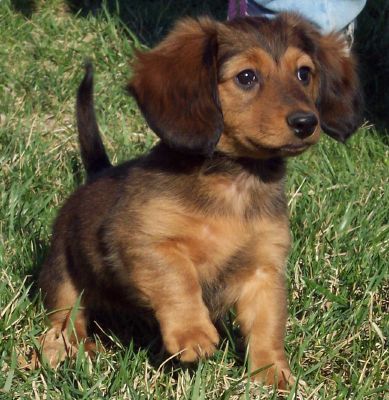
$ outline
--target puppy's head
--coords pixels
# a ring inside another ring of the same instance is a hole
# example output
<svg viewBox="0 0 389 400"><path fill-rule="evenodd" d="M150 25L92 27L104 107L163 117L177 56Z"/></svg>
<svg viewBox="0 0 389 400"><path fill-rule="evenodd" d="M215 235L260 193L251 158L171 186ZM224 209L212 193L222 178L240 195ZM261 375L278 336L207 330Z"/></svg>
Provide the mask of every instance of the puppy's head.
<svg viewBox="0 0 389 400"><path fill-rule="evenodd" d="M150 126L165 143L176 149L209 156L215 149L234 157L266 158L293 155L300 153L318 140L320 128L335 139L343 141L357 129L361 120L361 98L354 60L347 50L346 43L339 34L321 35L312 24L295 14L282 14L273 19L258 17L237 19L230 22L222 23L205 18L198 20L187 19L179 22L170 34L155 48L149 52L139 54L134 66L134 74L129 87Z"/></svg>

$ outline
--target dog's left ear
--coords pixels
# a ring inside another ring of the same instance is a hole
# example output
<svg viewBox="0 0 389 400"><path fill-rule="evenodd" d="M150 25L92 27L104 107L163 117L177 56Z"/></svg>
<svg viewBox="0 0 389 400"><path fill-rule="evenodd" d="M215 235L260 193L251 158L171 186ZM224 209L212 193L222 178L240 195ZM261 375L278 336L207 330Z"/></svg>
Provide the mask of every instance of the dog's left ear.
<svg viewBox="0 0 389 400"><path fill-rule="evenodd" d="M219 102L217 87L217 23L205 18L198 20L186 19L178 23L171 33L155 48L149 52L138 54L134 67L134 74L129 85L129 91L135 98L146 120L153 131L167 144L176 149L196 154L210 155L214 150L223 129L223 118Z"/></svg>
<svg viewBox="0 0 389 400"><path fill-rule="evenodd" d="M317 55L320 68L320 86L318 102L322 130L330 136L339 141L343 142L356 131L362 122L363 100L355 60L347 47L346 41L342 34L332 33L321 37Z"/></svg>

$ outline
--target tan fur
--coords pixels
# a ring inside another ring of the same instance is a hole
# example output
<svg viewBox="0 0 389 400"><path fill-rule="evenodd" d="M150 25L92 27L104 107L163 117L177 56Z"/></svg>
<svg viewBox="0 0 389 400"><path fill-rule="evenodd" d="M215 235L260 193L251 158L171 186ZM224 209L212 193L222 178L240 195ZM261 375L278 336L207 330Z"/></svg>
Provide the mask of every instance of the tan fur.
<svg viewBox="0 0 389 400"><path fill-rule="evenodd" d="M299 153L318 141L321 123L334 135L338 134L343 117L354 119L352 105L342 103L342 98L331 102L331 109L348 110L348 115L338 115L335 130L325 121L327 110L316 105L334 95L335 81L342 80L342 74L353 72L354 60L343 57L338 36L323 38L309 23L296 16L282 15L275 20L253 19L221 24L207 19L181 21L162 43L148 53L138 55L130 88L150 125L163 140L148 155L130 163L103 171L76 191L61 210L55 225L51 250L41 272L40 283L54 328L63 332L70 312L81 295L81 308L77 311L75 332L78 340L86 340L88 312L93 309L151 310L159 324L166 351L180 354L181 360L189 362L213 354L220 338L214 324L231 307L235 307L242 333L249 345L251 370L270 366L255 378L282 388L293 382L283 344L286 319L285 265L290 246L289 224L284 193L285 157ZM288 116L298 111L309 112L319 120L313 132L304 138L298 137L288 124ZM254 70L259 82L249 89L241 88L236 77L244 70ZM354 97L357 83L354 73L342 89L348 101ZM295 76L300 67L310 67L310 81L304 85ZM88 145L88 137L80 131L82 146ZM334 65L327 51L338 51ZM84 162L88 165L88 151L82 147ZM349 135L353 127L347 124Z"/></svg>

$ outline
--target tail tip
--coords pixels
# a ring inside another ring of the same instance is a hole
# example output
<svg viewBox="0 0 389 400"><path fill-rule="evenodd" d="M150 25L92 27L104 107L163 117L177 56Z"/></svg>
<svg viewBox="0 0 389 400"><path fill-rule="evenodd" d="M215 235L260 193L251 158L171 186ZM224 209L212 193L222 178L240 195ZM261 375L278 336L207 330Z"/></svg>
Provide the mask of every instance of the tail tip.
<svg viewBox="0 0 389 400"><path fill-rule="evenodd" d="M93 83L93 64L91 60L89 58L84 61L84 65L85 73L84 78L81 84L81 87L90 87Z"/></svg>

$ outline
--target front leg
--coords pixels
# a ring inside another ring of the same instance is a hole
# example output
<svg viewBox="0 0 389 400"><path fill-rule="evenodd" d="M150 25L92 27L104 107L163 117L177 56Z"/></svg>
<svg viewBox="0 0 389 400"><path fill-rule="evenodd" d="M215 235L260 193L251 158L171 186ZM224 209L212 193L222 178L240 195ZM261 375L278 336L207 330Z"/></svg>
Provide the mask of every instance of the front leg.
<svg viewBox="0 0 389 400"><path fill-rule="evenodd" d="M254 377L264 383L271 385L276 384L279 389L285 389L287 385L293 383L293 379L284 350L284 338L287 314L286 309L286 294L283 271L271 266L263 266L253 271L242 284L241 293L236 305L238 322L249 346L249 356L252 373L256 370L270 365L271 366Z"/></svg>
<svg viewBox="0 0 389 400"><path fill-rule="evenodd" d="M148 248L149 256L137 261L133 267L132 282L142 294L146 303L152 308L159 323L164 344L167 351L172 354L179 353L180 360L184 362L192 362L204 357L212 355L215 350L219 340L219 335L210 318L209 311L203 301L201 288L195 267L188 257L179 250L175 242L166 241Z"/></svg>
<svg viewBox="0 0 389 400"><path fill-rule="evenodd" d="M294 379L290 371L284 348L284 342L287 314L287 302L285 282L285 266L290 247L290 232L287 218L284 216L277 219L262 220L258 226L258 230L253 243L243 259L247 260L243 266L241 276L234 281L238 282L236 308L238 321L249 348L249 356L251 368L251 372L270 365L270 367L254 376L254 379L270 385L276 384L278 388L283 389L293 383Z"/></svg>

